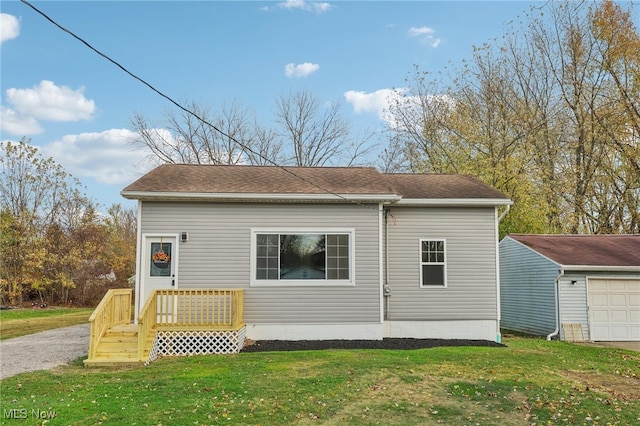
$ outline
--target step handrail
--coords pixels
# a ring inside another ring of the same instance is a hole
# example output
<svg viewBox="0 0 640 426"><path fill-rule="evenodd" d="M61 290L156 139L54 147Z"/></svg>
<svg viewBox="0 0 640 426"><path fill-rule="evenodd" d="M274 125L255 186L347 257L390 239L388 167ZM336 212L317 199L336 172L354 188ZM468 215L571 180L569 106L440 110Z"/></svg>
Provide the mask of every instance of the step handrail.
<svg viewBox="0 0 640 426"><path fill-rule="evenodd" d="M138 316L138 324L139 328L138 333L138 353L137 357L139 361L145 361L143 359L146 342L152 331L157 325L157 298L156 296L157 290L153 290L141 310Z"/></svg>
<svg viewBox="0 0 640 426"><path fill-rule="evenodd" d="M132 289L109 289L103 298L89 318L90 328L90 334L88 360L92 360L96 357L97 349L100 341L108 329L114 326L122 324L129 324L131 321L131 313Z"/></svg>

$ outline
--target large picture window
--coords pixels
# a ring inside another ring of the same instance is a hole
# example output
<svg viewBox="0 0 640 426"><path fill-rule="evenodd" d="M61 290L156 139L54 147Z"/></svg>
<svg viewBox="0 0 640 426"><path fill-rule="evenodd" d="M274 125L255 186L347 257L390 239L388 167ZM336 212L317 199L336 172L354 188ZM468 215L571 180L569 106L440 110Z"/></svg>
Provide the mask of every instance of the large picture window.
<svg viewBox="0 0 640 426"><path fill-rule="evenodd" d="M254 253L255 259L253 271L255 282L270 282L278 281L284 283L296 281L317 282L349 282L352 278L351 232L270 232L254 231Z"/></svg>
<svg viewBox="0 0 640 426"><path fill-rule="evenodd" d="M432 287L437 286L441 287L446 286L446 261L445 240L427 239L420 240L421 262L420 278L421 287Z"/></svg>

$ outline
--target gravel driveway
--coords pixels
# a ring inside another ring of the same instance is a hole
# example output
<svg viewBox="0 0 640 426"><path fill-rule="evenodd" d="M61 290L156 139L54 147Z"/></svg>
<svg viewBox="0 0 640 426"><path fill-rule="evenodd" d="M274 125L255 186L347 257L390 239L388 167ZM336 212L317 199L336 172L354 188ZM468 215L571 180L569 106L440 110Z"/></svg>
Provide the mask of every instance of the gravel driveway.
<svg viewBox="0 0 640 426"><path fill-rule="evenodd" d="M56 329L0 341L0 380L25 372L49 369L66 364L88 354L89 338L89 323Z"/></svg>

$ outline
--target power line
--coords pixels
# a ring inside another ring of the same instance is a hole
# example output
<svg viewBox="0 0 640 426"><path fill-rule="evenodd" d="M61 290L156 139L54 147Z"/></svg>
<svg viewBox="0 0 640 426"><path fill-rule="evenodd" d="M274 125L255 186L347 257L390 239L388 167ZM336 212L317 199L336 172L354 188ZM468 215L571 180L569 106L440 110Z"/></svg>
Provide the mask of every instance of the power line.
<svg viewBox="0 0 640 426"><path fill-rule="evenodd" d="M247 151L259 157L268 163L283 170L287 173L331 195L333 195L345 201L353 203L368 208L372 207L350 199L325 188L297 174L286 167L279 164L252 149L218 128L213 124L204 119L191 110L185 107L166 94L159 90L142 78L134 74L118 62L94 47L88 42L70 30L64 27L40 10L26 0L19 0L62 31L68 34L83 44L97 54L113 64L131 77L138 81L160 96L164 98L181 110L197 119L219 133L224 137L229 139Z"/></svg>

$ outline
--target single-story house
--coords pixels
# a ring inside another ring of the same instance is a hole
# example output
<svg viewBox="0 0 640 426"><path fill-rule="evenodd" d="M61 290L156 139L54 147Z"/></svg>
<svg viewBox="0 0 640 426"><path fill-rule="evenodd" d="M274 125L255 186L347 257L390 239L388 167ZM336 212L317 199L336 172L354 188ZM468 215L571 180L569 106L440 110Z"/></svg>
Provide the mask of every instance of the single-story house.
<svg viewBox="0 0 640 426"><path fill-rule="evenodd" d="M511 234L500 241L500 265L502 328L537 335L545 335L549 338L558 336L563 340L612 341L640 341L640 235L533 235Z"/></svg>
<svg viewBox="0 0 640 426"><path fill-rule="evenodd" d="M290 167L165 164L154 169L121 191L124 198L138 200L138 246L134 309L139 313L153 289L244 289L243 313L247 339L262 340L380 339L388 337L478 339L495 341L500 339L500 321L498 258L498 223L512 202L504 194L470 176L449 174L384 174L371 167L328 167L308 168ZM165 251L171 260L161 268L154 266L153 255Z"/></svg>

